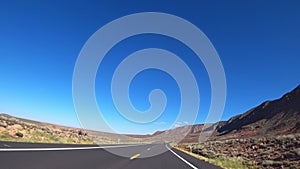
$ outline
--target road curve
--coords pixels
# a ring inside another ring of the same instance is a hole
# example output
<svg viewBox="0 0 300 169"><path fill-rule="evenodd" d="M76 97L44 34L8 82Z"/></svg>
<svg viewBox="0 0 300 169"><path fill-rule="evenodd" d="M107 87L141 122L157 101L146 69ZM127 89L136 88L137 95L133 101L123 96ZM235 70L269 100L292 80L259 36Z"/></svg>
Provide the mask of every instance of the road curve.
<svg viewBox="0 0 300 169"><path fill-rule="evenodd" d="M176 169L220 169L220 167L215 166L200 160L174 149L169 148L166 144L129 145L112 145L108 146L88 145L67 145L45 144L12 143L9 142L0 142L0 168L7 169ZM115 153L122 155L120 156L113 153ZM157 152L165 152L160 154Z"/></svg>

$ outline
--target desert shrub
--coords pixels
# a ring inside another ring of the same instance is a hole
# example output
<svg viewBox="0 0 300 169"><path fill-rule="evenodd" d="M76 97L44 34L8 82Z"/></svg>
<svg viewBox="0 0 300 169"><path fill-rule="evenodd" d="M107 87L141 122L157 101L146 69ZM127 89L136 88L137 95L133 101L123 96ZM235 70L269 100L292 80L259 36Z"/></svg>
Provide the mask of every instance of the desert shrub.
<svg viewBox="0 0 300 169"><path fill-rule="evenodd" d="M23 134L19 132L18 131L15 135L19 137L23 137Z"/></svg>

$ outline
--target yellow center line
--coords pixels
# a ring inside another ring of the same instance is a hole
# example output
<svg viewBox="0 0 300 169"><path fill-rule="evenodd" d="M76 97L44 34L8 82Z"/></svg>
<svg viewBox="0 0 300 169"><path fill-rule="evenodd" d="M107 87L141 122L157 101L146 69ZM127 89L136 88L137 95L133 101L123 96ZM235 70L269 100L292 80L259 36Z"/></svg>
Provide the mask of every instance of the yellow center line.
<svg viewBox="0 0 300 169"><path fill-rule="evenodd" d="M150 151L153 146L152 146L150 147L149 147L145 150L140 153L136 154L131 157L130 156L130 160L132 160L138 158L143 152Z"/></svg>
<svg viewBox="0 0 300 169"><path fill-rule="evenodd" d="M129 159L132 160L140 156L142 154L135 154L137 155L134 155Z"/></svg>

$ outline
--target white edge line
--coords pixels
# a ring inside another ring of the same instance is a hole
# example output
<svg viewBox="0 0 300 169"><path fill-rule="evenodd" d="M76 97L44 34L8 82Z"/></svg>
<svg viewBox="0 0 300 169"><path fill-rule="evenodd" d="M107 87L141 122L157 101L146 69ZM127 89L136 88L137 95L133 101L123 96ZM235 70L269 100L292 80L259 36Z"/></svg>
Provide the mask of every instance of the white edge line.
<svg viewBox="0 0 300 169"><path fill-rule="evenodd" d="M115 148L129 147L134 146L140 146L138 145L118 145L114 146L103 146L87 147L77 147L61 148L12 148L0 149L0 152L8 152L25 151L59 151L76 150L83 150L94 149L98 149Z"/></svg>
<svg viewBox="0 0 300 169"><path fill-rule="evenodd" d="M168 147L167 144L165 145L167 149L171 152L181 160L191 167L191 168L195 169L199 169L196 167L192 164L186 160L182 157L180 156Z"/></svg>

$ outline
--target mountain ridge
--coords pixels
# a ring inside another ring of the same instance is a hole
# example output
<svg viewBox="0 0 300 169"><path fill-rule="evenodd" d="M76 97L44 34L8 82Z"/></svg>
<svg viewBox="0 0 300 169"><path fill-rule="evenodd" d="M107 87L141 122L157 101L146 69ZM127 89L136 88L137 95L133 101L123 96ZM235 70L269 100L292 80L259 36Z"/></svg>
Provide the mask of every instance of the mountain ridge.
<svg viewBox="0 0 300 169"><path fill-rule="evenodd" d="M286 128L294 127L300 121L296 118L300 116L300 84L295 89L285 94L281 98L271 101L266 101L258 106L251 109L242 114L240 114L231 118L222 126L217 130L221 134L232 132L234 130L240 130L246 126L256 125L255 128L258 129L262 127L266 130L263 134L269 134L272 132L279 133L275 130L282 130ZM287 130L285 134L288 134Z"/></svg>
<svg viewBox="0 0 300 169"><path fill-rule="evenodd" d="M250 109L244 113L232 117L226 121L220 121L216 123L208 125L209 124L197 124L179 127L163 131L157 131L152 134L143 135L121 134L109 133L98 131L85 131L78 128L61 126L45 122L41 122L19 118L6 114L0 113L0 135L7 130L12 126L18 123L25 125L23 127L24 128L32 127L33 124L42 131L50 132L54 131L60 134L65 131L72 131L71 135L80 135L75 137L78 140L83 138L88 141L87 135L94 136L91 138L105 138L107 142L119 142L120 138L124 140L132 141L132 140L128 140L128 136L133 138L134 141L159 141L157 140L163 141L163 139L170 141L175 138L179 139L183 136L186 136L180 142L198 142L200 135L208 131L212 131L212 134L209 140L221 140L235 138L244 138L264 136L269 135L271 136L283 134L300 133L300 84L294 89L281 97L272 101L266 101L259 105ZM113 136L113 141L109 139L109 135ZM20 131L23 126L17 126ZM14 135L12 135L13 138L18 138ZM6 122L7 118L11 120ZM13 131L17 133L17 130ZM26 132L23 133L25 136Z"/></svg>
<svg viewBox="0 0 300 169"><path fill-rule="evenodd" d="M245 138L267 136L285 135L286 134L300 133L300 85L299 85L291 91L283 95L279 98L274 100L269 100L264 102L257 106L252 108L245 112L234 116L225 121L221 121L217 122L206 128L204 128L204 124L196 124L190 126L190 130L185 137L181 142L184 143L194 142L198 142L201 135L201 131L205 133L205 130L214 130L209 140L222 140L238 138ZM172 129L174 134L177 132L173 130L181 130L182 127L178 127L180 128Z"/></svg>

